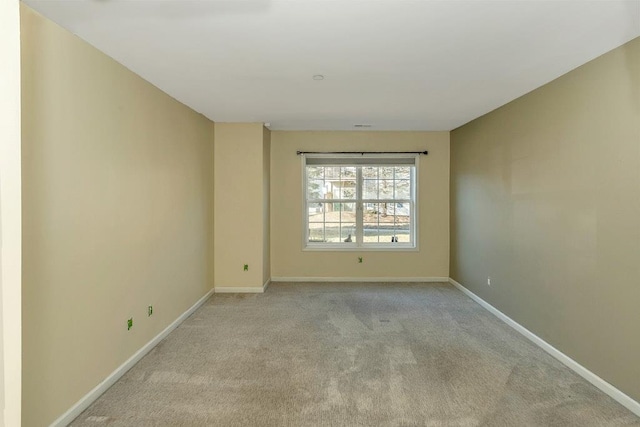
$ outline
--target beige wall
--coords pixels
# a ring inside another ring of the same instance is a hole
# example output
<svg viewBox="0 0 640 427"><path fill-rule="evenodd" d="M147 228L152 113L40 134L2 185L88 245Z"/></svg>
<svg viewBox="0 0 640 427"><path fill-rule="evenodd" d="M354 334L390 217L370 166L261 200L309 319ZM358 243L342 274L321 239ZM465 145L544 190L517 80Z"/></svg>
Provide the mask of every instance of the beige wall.
<svg viewBox="0 0 640 427"><path fill-rule="evenodd" d="M639 39L452 133L450 162L449 132L271 132L258 123L213 123L174 100L95 49L23 6L22 11L23 164L23 420L25 427L48 425L215 285L219 287L258 287L271 277L448 277L451 255L451 276L561 350L635 398L640 399L640 343L637 339L640 267L640 45ZM302 167L297 151L426 151L430 154L419 159L419 252L302 252ZM19 344L7 348L7 338L20 343L14 326L7 332L6 325L20 315L15 286L8 291L6 251L2 252L3 337L7 404L19 402L20 379L6 380L20 363ZM7 220L15 216L15 209L7 215L5 174L21 170L2 149L2 239L5 246ZM134 317L134 329L126 331L126 319ZM154 304L154 316L146 317L147 305ZM8 113L17 107L13 104L0 104ZM16 412L6 425L18 425ZM449 217L449 177L452 187ZM452 227L449 253L449 219ZM15 184L8 195L15 198Z"/></svg>
<svg viewBox="0 0 640 427"><path fill-rule="evenodd" d="M21 411L21 171L20 92L20 24L18 0L2 0L0 4L0 242L0 407L3 411L0 415L0 426L20 426Z"/></svg>
<svg viewBox="0 0 640 427"><path fill-rule="evenodd" d="M273 131L271 149L271 253L272 277L448 277L449 267L449 132L309 132ZM306 151L429 151L428 156L420 156L419 171L419 252L380 252L374 251L360 252L302 251L303 214L301 157L295 154L297 150ZM358 256L363 256L363 263L358 265Z"/></svg>
<svg viewBox="0 0 640 427"><path fill-rule="evenodd" d="M263 208L263 280L262 278L264 284L271 278L270 241L270 165L271 133L269 129L263 127L263 167L262 171L263 175L263 179L262 183L263 189Z"/></svg>
<svg viewBox="0 0 640 427"><path fill-rule="evenodd" d="M452 132L451 211L451 273L452 277L561 351L635 399L640 401L640 285L640 38L589 63L505 106ZM491 287L487 286L487 276L491 276Z"/></svg>
<svg viewBox="0 0 640 427"><path fill-rule="evenodd" d="M259 123L215 123L215 204L216 208L215 219L215 287L256 287L264 285L262 279L264 274L263 259L264 220L263 213L263 157L264 142L263 125ZM249 264L249 271L243 271L244 264Z"/></svg>
<svg viewBox="0 0 640 427"><path fill-rule="evenodd" d="M211 289L209 240L211 234L213 146L211 122L173 99L78 38L24 6L22 10L23 218L23 426L47 426ZM127 332L126 319L134 317L134 328ZM154 305L154 315L147 318L147 305Z"/></svg>

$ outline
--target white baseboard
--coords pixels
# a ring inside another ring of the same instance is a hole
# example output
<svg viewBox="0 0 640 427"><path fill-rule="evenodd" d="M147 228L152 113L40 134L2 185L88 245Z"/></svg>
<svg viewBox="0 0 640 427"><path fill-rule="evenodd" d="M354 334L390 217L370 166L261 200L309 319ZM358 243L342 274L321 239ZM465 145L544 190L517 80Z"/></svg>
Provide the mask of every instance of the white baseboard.
<svg viewBox="0 0 640 427"><path fill-rule="evenodd" d="M215 293L264 293L264 288L259 286L254 287L215 287Z"/></svg>
<svg viewBox="0 0 640 427"><path fill-rule="evenodd" d="M67 411L52 423L50 427L60 427L67 426L163 339L209 299L213 292L220 293L263 293L272 281L277 282L449 282L484 308L517 331L585 379L635 414L640 416L640 403L630 397L540 338L475 294L453 279L441 277L400 277L384 278L324 277L273 277L261 287L217 287L206 294L173 322L126 361Z"/></svg>
<svg viewBox="0 0 640 427"><path fill-rule="evenodd" d="M218 286L214 287L215 293L264 293L268 287L271 282L271 279L268 279L261 287L257 286L253 287L224 287Z"/></svg>
<svg viewBox="0 0 640 427"><path fill-rule="evenodd" d="M413 282L442 282L449 283L449 277L272 277L270 281L275 282L354 282Z"/></svg>
<svg viewBox="0 0 640 427"><path fill-rule="evenodd" d="M93 389L83 397L66 412L53 422L49 427L63 427L68 425L76 418L106 391L141 359L161 341L209 299L213 293L213 288L167 327L139 350Z"/></svg>
<svg viewBox="0 0 640 427"><path fill-rule="evenodd" d="M477 303L545 351L609 396L638 416L640 416L640 403L624 393L551 345L518 323L478 296L450 277L449 282Z"/></svg>

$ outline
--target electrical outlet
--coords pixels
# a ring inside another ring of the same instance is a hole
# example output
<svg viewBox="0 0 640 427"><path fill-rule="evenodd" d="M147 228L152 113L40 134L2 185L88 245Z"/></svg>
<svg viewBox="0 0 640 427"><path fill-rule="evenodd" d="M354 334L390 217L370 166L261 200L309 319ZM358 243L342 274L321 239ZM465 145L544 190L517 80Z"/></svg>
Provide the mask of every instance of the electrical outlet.
<svg viewBox="0 0 640 427"><path fill-rule="evenodd" d="M491 279L490 275L487 279L487 285L490 286L491 286Z"/></svg>
<svg viewBox="0 0 640 427"><path fill-rule="evenodd" d="M358 257L358 263L363 263L363 257Z"/></svg>
<svg viewBox="0 0 640 427"><path fill-rule="evenodd" d="M151 316L153 313L153 307L154 306L150 305L148 307L148 316Z"/></svg>
<svg viewBox="0 0 640 427"><path fill-rule="evenodd" d="M248 271L249 267L248 264L244 264L244 268L243 269L244 271Z"/></svg>
<svg viewBox="0 0 640 427"><path fill-rule="evenodd" d="M130 330L133 326L133 318L131 318L127 320L127 330Z"/></svg>

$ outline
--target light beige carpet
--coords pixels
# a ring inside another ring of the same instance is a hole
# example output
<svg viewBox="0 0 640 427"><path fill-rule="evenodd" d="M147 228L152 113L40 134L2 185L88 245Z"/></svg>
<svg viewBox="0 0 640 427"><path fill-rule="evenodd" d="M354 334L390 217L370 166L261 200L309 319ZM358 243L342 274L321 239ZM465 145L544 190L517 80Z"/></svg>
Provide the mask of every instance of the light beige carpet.
<svg viewBox="0 0 640 427"><path fill-rule="evenodd" d="M449 284L337 284L273 283L264 295L215 295L72 423L76 426L495 426L640 426L640 419L515 332Z"/></svg>

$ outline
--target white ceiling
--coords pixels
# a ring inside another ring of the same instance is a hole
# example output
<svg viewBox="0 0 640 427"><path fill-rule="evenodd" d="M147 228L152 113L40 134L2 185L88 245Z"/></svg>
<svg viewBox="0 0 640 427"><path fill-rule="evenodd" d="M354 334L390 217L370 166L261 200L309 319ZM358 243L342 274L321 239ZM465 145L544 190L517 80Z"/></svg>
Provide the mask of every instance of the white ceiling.
<svg viewBox="0 0 640 427"><path fill-rule="evenodd" d="M372 124L371 130L451 130L548 82L590 60L640 35L640 1L540 0L446 1L408 0L24 0L28 5L65 27L172 96L216 122L271 122L271 129L328 130L352 130L355 123ZM312 80L314 74L324 74L324 81Z"/></svg>

